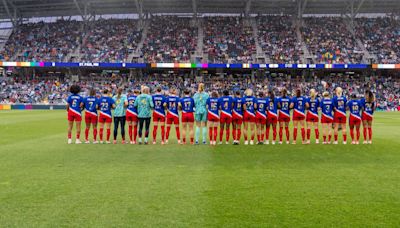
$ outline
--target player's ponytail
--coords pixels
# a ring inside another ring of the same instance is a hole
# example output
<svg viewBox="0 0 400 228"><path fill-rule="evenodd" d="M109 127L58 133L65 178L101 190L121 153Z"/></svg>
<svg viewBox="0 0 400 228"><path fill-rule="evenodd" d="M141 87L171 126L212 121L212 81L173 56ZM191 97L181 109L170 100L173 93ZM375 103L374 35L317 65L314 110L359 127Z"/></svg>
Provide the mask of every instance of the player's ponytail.
<svg viewBox="0 0 400 228"><path fill-rule="evenodd" d="M336 91L336 94L338 97L342 96L343 91L341 87L337 87L335 91Z"/></svg>
<svg viewBox="0 0 400 228"><path fill-rule="evenodd" d="M268 93L270 98L270 100L274 100L275 99L275 95L273 91L269 91Z"/></svg>
<svg viewBox="0 0 400 228"><path fill-rule="evenodd" d="M198 87L198 91L200 92L204 92L204 87L205 87L204 83L200 83Z"/></svg>
<svg viewBox="0 0 400 228"><path fill-rule="evenodd" d="M316 90L315 89L311 89L310 92L310 97L313 99L315 99L316 95Z"/></svg>
<svg viewBox="0 0 400 228"><path fill-rule="evenodd" d="M365 92L367 96L366 99L368 103L371 103L375 101L375 98L373 93L371 92L373 91L368 90Z"/></svg>
<svg viewBox="0 0 400 228"><path fill-rule="evenodd" d="M301 90L300 89L296 89L296 97L300 97L301 95Z"/></svg>
<svg viewBox="0 0 400 228"><path fill-rule="evenodd" d="M117 99L120 99L122 94L123 90L122 88L118 88L117 93Z"/></svg>

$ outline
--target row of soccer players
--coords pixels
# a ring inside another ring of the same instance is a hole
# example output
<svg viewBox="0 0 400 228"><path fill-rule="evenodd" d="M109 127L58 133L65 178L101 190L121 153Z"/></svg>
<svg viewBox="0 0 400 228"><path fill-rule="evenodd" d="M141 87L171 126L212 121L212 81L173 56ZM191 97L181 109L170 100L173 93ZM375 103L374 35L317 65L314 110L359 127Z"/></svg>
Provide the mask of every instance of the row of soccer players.
<svg viewBox="0 0 400 228"><path fill-rule="evenodd" d="M360 126L363 122L364 136L364 143L372 143L372 123L375 106L374 97L371 91L366 91L364 98L358 99L356 95L352 95L349 101L342 94L342 89L338 87L332 99L328 92L324 92L322 98L317 98L317 92L312 89L309 97L302 96L300 89L296 90L295 96L289 97L286 90L282 88L280 97L275 97L274 92L269 92L267 97L263 92L259 92L257 97L253 97L253 91L249 89L245 91L245 97L241 96L240 92L236 92L234 97L230 96L227 90L220 98L216 92L212 92L210 96L204 92L204 85L200 83L198 92L191 98L189 89L185 91L183 99L177 96L176 90L172 89L168 96L162 95L160 87L151 97L149 93L149 88L143 87L141 92L136 90L128 94L126 101L121 102L108 96L108 91L104 91L104 95L100 98L95 98L95 91L91 91L91 96L84 98L78 95L80 88L75 86L71 87L72 94L68 99L68 117L69 123L68 140L71 144L71 132L73 121L77 121L77 143L79 143L80 131L81 111L85 109L85 119L86 125L85 138L87 143L90 126L93 125L93 133L94 143L97 143L97 122L99 122L100 134L100 141L103 142L103 130L105 125L107 133L105 142L109 143L112 118L112 110L121 106L126 109L126 115L123 120L128 122L130 143L135 145L139 134L139 143L142 143L143 127L145 128L144 143L148 143L150 119L153 118L153 144L155 144L159 126L161 131L161 144L168 143L171 126L175 125L178 143L186 144L186 132L189 131L190 142L198 144L201 127L203 132L203 143L206 144L206 121L208 125L209 144L216 145L219 127L219 142L222 143L224 132L227 145L232 134L234 144L239 144L243 127L244 145L253 145L257 135L257 144L269 144L269 134L272 127L272 144L275 144L277 137L277 126L279 122L279 143L282 144L283 138L283 130L285 130L286 144L290 142L289 121L293 120L293 144L296 143L299 125L301 129L302 144L310 144L311 131L314 127L316 143L319 143L319 121L322 126L324 144L330 143L332 135L334 139L333 145L338 143L338 131L342 130L344 145L347 141L346 124L347 120L346 111L351 112L348 120L352 144L359 144L360 132ZM182 143L181 141L179 122L182 122ZM196 130L194 135L194 122L196 122ZM332 134L332 124L335 126ZM178 114L181 110L181 118ZM229 129L232 124L232 131ZM123 133L123 143L125 138Z"/></svg>

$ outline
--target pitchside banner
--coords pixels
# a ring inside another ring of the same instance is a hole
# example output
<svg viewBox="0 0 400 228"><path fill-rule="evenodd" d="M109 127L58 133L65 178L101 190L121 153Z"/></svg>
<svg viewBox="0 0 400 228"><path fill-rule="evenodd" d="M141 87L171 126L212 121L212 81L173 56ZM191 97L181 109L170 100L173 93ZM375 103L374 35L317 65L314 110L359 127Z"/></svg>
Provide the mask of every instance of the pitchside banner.
<svg viewBox="0 0 400 228"><path fill-rule="evenodd" d="M73 68L81 67L82 68L119 68L138 69L143 68L188 69L205 69L210 68L233 69L365 69L369 68L376 69L400 69L400 64L247 64L232 64L210 63L116 63L96 62L92 63L84 62L0 62L0 67L37 67L35 68L48 67Z"/></svg>

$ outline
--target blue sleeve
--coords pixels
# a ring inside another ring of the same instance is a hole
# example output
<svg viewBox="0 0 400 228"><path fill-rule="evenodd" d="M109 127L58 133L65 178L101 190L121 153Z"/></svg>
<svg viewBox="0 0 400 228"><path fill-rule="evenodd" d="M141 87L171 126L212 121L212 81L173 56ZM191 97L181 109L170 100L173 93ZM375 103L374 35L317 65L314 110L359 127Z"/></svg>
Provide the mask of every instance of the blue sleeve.
<svg viewBox="0 0 400 228"><path fill-rule="evenodd" d="M136 107L138 106L138 104L139 96L137 96L135 100L133 105Z"/></svg>
<svg viewBox="0 0 400 228"><path fill-rule="evenodd" d="M70 95L67 99L67 103L70 104L71 102L71 97Z"/></svg>
<svg viewBox="0 0 400 228"><path fill-rule="evenodd" d="M110 98L110 103L111 105L115 104L115 100Z"/></svg>
<svg viewBox="0 0 400 228"><path fill-rule="evenodd" d="M86 97L82 99L82 101L85 105L87 102L87 97Z"/></svg>

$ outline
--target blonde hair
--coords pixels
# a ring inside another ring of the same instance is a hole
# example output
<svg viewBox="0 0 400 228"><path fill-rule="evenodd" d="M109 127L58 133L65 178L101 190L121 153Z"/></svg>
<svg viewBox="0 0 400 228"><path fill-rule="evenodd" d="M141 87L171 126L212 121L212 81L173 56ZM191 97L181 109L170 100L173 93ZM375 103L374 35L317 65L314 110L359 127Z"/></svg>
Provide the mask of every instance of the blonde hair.
<svg viewBox="0 0 400 228"><path fill-rule="evenodd" d="M316 90L315 89L311 89L310 92L310 96L311 98L315 98L316 96Z"/></svg>
<svg viewBox="0 0 400 228"><path fill-rule="evenodd" d="M253 90L251 89L246 89L245 94L247 96L252 96L253 94Z"/></svg>
<svg viewBox="0 0 400 228"><path fill-rule="evenodd" d="M323 96L324 98L329 97L329 92L325 91L324 93L323 91Z"/></svg>
<svg viewBox="0 0 400 228"><path fill-rule="evenodd" d="M341 87L337 87L335 91L337 96L342 96L343 91Z"/></svg>
<svg viewBox="0 0 400 228"><path fill-rule="evenodd" d="M203 92L205 87L204 83L200 83L198 86L198 90L199 92Z"/></svg>
<svg viewBox="0 0 400 228"><path fill-rule="evenodd" d="M147 94L149 94L150 90L149 87L145 86L142 86L142 93Z"/></svg>

